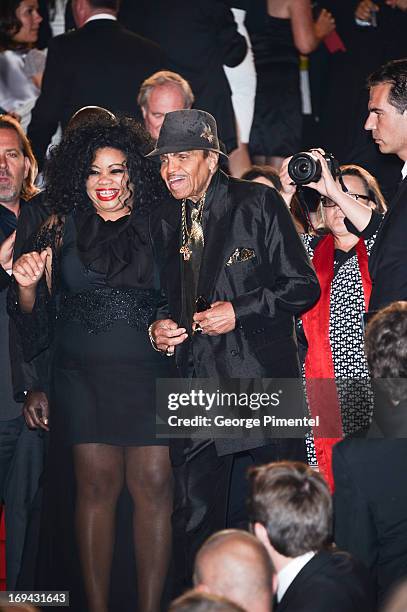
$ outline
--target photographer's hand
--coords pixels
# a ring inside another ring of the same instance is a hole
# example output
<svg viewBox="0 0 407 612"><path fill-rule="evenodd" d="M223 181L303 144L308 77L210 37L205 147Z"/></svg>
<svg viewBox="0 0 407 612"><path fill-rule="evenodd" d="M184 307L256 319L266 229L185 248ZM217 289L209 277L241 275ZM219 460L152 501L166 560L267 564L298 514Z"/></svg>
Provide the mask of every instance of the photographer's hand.
<svg viewBox="0 0 407 612"><path fill-rule="evenodd" d="M279 177L281 182L282 188L280 194L283 198L289 209L293 197L296 192L296 187L288 173L288 165L293 156L284 159L282 164Z"/></svg>
<svg viewBox="0 0 407 612"><path fill-rule="evenodd" d="M321 179L317 182L309 183L309 186L317 190L317 191L331 200L340 208L343 213L356 228L360 233L368 226L372 213L372 209L368 206L356 200L343 191L339 180L334 180L327 163L323 155L324 151L321 149L313 149L312 154L320 161L322 170Z"/></svg>

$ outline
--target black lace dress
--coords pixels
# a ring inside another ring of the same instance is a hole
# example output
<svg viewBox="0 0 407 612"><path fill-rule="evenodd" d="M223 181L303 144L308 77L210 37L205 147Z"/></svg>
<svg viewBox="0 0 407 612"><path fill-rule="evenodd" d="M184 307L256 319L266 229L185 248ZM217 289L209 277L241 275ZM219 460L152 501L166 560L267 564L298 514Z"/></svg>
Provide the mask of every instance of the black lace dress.
<svg viewBox="0 0 407 612"><path fill-rule="evenodd" d="M51 244L53 252L52 291L50 296L44 282L38 293L37 300L32 315L17 315L29 357L48 346L52 346L51 391L51 422L56 419L64 432L64 439L68 444L85 443L103 443L122 446L168 444L165 440L155 439L155 379L170 376L168 360L151 348L147 330L160 298L155 275L152 250L148 236L148 219L134 212L116 221L104 221L94 210L69 214L61 225L43 230L37 238L37 249Z"/></svg>

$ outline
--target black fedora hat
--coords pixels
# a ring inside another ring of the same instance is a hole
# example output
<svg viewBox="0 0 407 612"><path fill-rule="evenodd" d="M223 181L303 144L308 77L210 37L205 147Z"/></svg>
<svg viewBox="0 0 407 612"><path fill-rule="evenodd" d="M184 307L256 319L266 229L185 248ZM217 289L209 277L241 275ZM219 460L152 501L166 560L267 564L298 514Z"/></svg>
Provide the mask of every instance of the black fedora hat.
<svg viewBox="0 0 407 612"><path fill-rule="evenodd" d="M147 157L153 157L168 153L174 153L183 151L200 150L210 150L226 156L220 147L217 131L216 121L212 115L204 111L196 109L186 109L168 112L165 116L156 145L156 148L147 155Z"/></svg>

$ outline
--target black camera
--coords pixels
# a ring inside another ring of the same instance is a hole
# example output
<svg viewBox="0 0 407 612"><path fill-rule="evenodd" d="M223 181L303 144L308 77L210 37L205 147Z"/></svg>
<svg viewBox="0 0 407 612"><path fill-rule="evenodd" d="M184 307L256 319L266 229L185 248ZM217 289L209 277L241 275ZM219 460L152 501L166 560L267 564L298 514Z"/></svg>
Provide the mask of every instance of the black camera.
<svg viewBox="0 0 407 612"><path fill-rule="evenodd" d="M317 182L321 177L322 169L320 161L309 152L301 152L294 155L291 159L288 165L288 173L293 182L297 185L306 185L312 182ZM339 162L336 160L332 154L326 153L325 152L324 157L327 162L328 167L334 179L340 174Z"/></svg>

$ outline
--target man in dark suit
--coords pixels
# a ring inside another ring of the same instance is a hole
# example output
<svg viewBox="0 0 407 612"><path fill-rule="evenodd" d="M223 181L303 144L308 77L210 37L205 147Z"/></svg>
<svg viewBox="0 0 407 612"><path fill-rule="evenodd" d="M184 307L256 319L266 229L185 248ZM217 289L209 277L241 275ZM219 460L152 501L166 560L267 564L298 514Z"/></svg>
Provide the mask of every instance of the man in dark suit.
<svg viewBox="0 0 407 612"><path fill-rule="evenodd" d="M394 301L407 299L407 243L405 230L407 226L407 65L407 59L388 62L369 77L370 93L368 118L365 124L365 129L370 131L381 152L387 154L396 154L404 163L402 174L402 181L380 229L369 260L369 269L373 284L369 307L370 310L378 310Z"/></svg>
<svg viewBox="0 0 407 612"><path fill-rule="evenodd" d="M168 68L179 74L189 82L195 97L195 107L211 113L216 119L220 137L229 153L237 147L235 118L231 98L231 91L222 65L233 67L238 65L244 60L247 50L246 40L238 31L232 12L225 2L217 0L172 0L170 6L167 0L131 0L123 4L120 14L129 28L158 43L168 58Z"/></svg>
<svg viewBox="0 0 407 612"><path fill-rule="evenodd" d="M71 116L80 108L89 105L98 105L133 117L137 111L137 95L142 82L151 74L165 67L163 54L157 45L123 28L117 21L118 0L73 0L72 6L75 20L79 29L59 36L50 41L41 94L32 113L32 118L28 132L37 160L41 163L44 158L48 145L60 122L64 129Z"/></svg>
<svg viewBox="0 0 407 612"><path fill-rule="evenodd" d="M182 377L237 379L262 378L298 378L300 374L294 330L294 316L309 308L319 296L318 282L294 226L288 210L277 191L255 183L231 179L218 169L219 144L215 119L206 112L192 109L168 113L165 117L156 148L150 155L160 157L162 178L175 199L162 207L152 228L152 237L167 299L150 330L153 346L170 357L174 352L179 371ZM303 440L259 440L252 437L198 441L172 440L172 462L180 468L176 472L176 508L174 524L176 548L187 565L186 574L191 570L194 553L210 534L225 527L229 485L234 456L247 450L255 463L284 458L305 458ZM185 579L185 568L176 572L177 578Z"/></svg>
<svg viewBox="0 0 407 612"><path fill-rule="evenodd" d="M11 325L9 337L9 321L6 309L6 289L9 284L13 254L16 248L16 229L21 223L23 216L41 221L41 208L27 216L26 209L31 208L31 203L27 202L38 190L34 186L37 166L27 139L19 125L11 119L0 118L0 338L0 364L1 374L0 397L0 503L5 505L6 530L6 576L8 589L15 589L20 569L30 507L38 488L39 477L42 471L45 448L43 430L47 429L48 404L37 369L32 365L24 364L21 351L16 341L15 329ZM42 427L37 431L30 431L25 424L21 409L24 401L34 409ZM19 248L24 232L18 232ZM24 221L25 231L30 231L30 226ZM31 224L31 232L36 228Z"/></svg>
<svg viewBox="0 0 407 612"><path fill-rule="evenodd" d="M333 448L333 465L335 484L334 502L335 516L335 539L339 546L350 552L367 566L375 583L378 598L381 602L392 586L400 579L407 576L407 492L405 484L405 469L407 459L407 302L396 302L378 313L368 325L366 335L366 353L372 376L380 387L384 405L376 405L373 422L368 430L344 440Z"/></svg>
<svg viewBox="0 0 407 612"><path fill-rule="evenodd" d="M249 473L250 486L249 507L252 530L267 549L277 573L277 612L362 612L373 612L375 608L372 589L366 569L348 554L329 547L332 536L332 500L327 484L322 476L305 464L297 462L281 462L253 468Z"/></svg>

